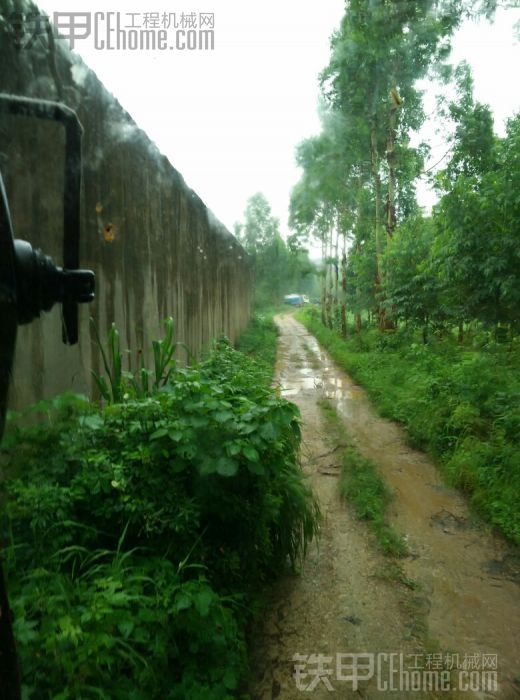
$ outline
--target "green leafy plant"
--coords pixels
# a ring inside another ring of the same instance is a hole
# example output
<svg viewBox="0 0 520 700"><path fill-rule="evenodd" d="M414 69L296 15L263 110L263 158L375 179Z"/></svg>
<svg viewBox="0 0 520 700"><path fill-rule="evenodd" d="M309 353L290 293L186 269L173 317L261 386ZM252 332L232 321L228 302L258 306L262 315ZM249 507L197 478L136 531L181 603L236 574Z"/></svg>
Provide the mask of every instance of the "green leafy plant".
<svg viewBox="0 0 520 700"><path fill-rule="evenodd" d="M11 427L1 457L8 475L3 526L10 539L6 562L25 692L27 699L92 697L143 700L147 698L224 700L236 696L247 669L245 635L263 587L288 567L297 568L319 526L319 508L301 472L298 459L300 432L298 409L270 389L270 370L233 349L224 338L217 342L206 359L194 367L179 367L173 360L173 326L168 326L163 344L156 345L154 374L147 395L137 395L119 369L120 349L115 329L111 330L105 361L107 405L101 406L76 397L60 398L39 407L44 420L35 425Z"/></svg>
<svg viewBox="0 0 520 700"><path fill-rule="evenodd" d="M122 358L120 347L119 332L113 322L108 333L107 344L107 349L104 348L96 324L91 317L91 328L95 336L96 342L100 352L105 370L108 380L103 377L92 370L92 374L102 397L108 402L116 403L122 400L124 390L123 381Z"/></svg>
<svg viewBox="0 0 520 700"><path fill-rule="evenodd" d="M245 331L240 335L238 343L238 349L243 353L255 359L256 363L263 364L272 375L276 361L278 330L273 320L274 311L268 311L266 312L255 312L252 317Z"/></svg>
<svg viewBox="0 0 520 700"><path fill-rule="evenodd" d="M113 322L109 330L105 348L101 340L97 327L92 318L90 319L97 346L101 354L106 377L91 371L103 399L109 403L118 403L127 395L131 393L139 397L146 397L157 391L167 383L171 374L176 368L175 352L177 348L181 348L185 351L188 362L194 359L190 351L183 342L174 340L174 321L172 317L168 317L164 322L166 330L163 340L152 340L153 371L147 368L144 353L139 350L139 370L135 373L122 370L122 354L120 348L119 332Z"/></svg>

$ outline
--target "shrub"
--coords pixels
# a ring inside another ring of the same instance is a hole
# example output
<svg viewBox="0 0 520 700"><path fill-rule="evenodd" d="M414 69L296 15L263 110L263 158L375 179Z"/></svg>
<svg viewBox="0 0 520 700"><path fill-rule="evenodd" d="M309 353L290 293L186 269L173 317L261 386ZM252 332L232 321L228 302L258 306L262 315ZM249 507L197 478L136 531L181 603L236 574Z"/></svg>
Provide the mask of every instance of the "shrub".
<svg viewBox="0 0 520 700"><path fill-rule="evenodd" d="M2 525L11 542L6 561L26 698L194 698L227 698L235 694L247 667L245 631L263 585L289 566L296 567L318 527L318 506L303 479L298 460L300 436L298 409L269 389L265 368L233 349L224 340L216 344L207 360L193 368L169 367L167 382L156 380L156 390L138 398L130 380L118 375L116 397L123 399L103 407L75 397L61 397L39 407L46 419L37 426L12 428L2 451L8 473L6 516Z"/></svg>

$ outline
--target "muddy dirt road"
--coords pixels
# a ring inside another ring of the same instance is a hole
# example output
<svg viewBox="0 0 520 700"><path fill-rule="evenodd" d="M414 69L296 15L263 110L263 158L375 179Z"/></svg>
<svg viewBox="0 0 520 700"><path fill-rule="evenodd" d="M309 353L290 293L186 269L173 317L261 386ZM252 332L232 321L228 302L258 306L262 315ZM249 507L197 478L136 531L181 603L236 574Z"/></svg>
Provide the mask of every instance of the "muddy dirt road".
<svg viewBox="0 0 520 700"><path fill-rule="evenodd" d="M520 609L518 556L499 539L474 522L461 495L444 486L430 460L407 445L401 428L377 416L363 390L339 370L313 337L288 314L276 318L280 331L277 377L281 394L297 404L301 410L303 435L302 458L304 468L320 501L324 518L321 541L309 554L300 575L284 580L272 591L271 602L254 655L254 699L290 699L310 696L316 698L502 698L506 700L520 697ZM374 461L395 495L391 509L391 522L406 539L410 555L399 562L406 577L395 577L394 561L380 552L367 526L356 519L339 496L338 480L342 443L341 431L333 434L317 402L330 398L354 446ZM497 688L492 687L496 665Z"/></svg>

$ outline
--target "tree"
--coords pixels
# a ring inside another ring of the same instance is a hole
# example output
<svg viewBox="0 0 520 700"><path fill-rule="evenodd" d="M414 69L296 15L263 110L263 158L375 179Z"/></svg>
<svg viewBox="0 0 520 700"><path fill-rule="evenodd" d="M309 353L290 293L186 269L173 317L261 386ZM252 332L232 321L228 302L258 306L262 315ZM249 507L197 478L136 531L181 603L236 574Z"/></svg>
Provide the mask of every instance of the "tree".
<svg viewBox="0 0 520 700"><path fill-rule="evenodd" d="M279 236L279 220L272 215L271 208L265 196L259 192L250 197L247 203L244 215L245 220L243 224L235 225L235 231L238 231L238 238L248 253L254 256L257 253L273 243L276 237Z"/></svg>
<svg viewBox="0 0 520 700"><path fill-rule="evenodd" d="M344 151L343 126L337 118L329 112L322 111L323 132L319 136L305 140L298 146L296 159L303 172L302 178L292 192L290 208L290 224L299 237L306 238L312 235L322 242L322 258L325 264L322 274L322 321L332 327L339 303L342 332L346 335L346 307L345 302L346 280L346 243L352 221L353 189L349 188L352 159ZM341 302L339 289L340 265L341 267ZM343 240L340 263L340 237Z"/></svg>
<svg viewBox="0 0 520 700"><path fill-rule="evenodd" d="M425 118L416 82L427 74L433 62L443 62L449 53L449 37L460 20L460 12L451 0L409 0L405 2L394 0L351 0L339 31L333 38L331 59L321 78L324 93L331 107L342 114L346 123L345 138L352 144L357 155L357 171L365 172L369 163L373 204L373 230L376 264L375 289L381 303L384 285L382 260L387 238L392 238L398 221L398 201L408 199L412 191L410 184L419 173L421 163L420 152L410 149L408 135L410 130L419 128ZM386 327L384 302L379 304L380 328Z"/></svg>
<svg viewBox="0 0 520 700"><path fill-rule="evenodd" d="M449 163L443 182L453 183L434 211L437 234L435 252L444 281L447 295L461 322L473 319L490 324L508 323L513 330L520 317L520 224L520 115L509 121L506 139L492 139L492 148L485 158L475 152L473 141L467 139L468 129L459 130L461 137L455 147L455 166ZM469 133L488 132L488 112L477 104L474 110L464 116L464 123L470 123ZM470 148L464 149L466 143L470 143Z"/></svg>
<svg viewBox="0 0 520 700"><path fill-rule="evenodd" d="M450 140L452 144L451 156L446 168L437 175L437 187L440 192L450 189L455 183L459 175L478 178L496 167L496 139L493 128L493 118L490 106L475 102L473 95L473 81L470 68L466 62L462 62L454 71L454 78L456 86L457 98L448 105L447 115L455 124L455 130Z"/></svg>
<svg viewBox="0 0 520 700"><path fill-rule="evenodd" d="M302 281L314 274L314 267L309 260L306 252L297 245L287 246L280 233L278 219L272 215L270 204L262 193L257 193L248 200L244 216L244 224L235 224L235 233L246 250L252 257L255 273L255 303L260 306L271 304L275 305L281 302L284 294L297 290L303 292Z"/></svg>
<svg viewBox="0 0 520 700"><path fill-rule="evenodd" d="M453 31L465 17L483 14L491 17L498 3L492 0L349 0L340 28L331 41L331 59L320 77L324 102L321 109L322 133L299 144L296 159L303 172L291 198L291 224L301 238L313 233L321 240L325 267L322 292L322 320L332 327L337 320L337 300L341 307L341 332L346 333L346 309L356 314L356 325L359 329L362 311L377 312L380 330L391 328L394 318L422 327L426 339L428 326L454 320L462 332L464 320L515 326L520 316L520 293L518 253L518 207L520 200L511 185L517 174L518 120L511 120L507 138L502 142L494 136L491 109L473 100L471 75L464 63L454 70L447 63ZM422 218L415 197L415 182L424 169L425 145L410 148L410 134L418 130L425 120L418 80L429 75L445 80L454 77L458 95L443 115L455 123L448 166L437 176L437 186L443 196L431 219Z"/></svg>
<svg viewBox="0 0 520 700"><path fill-rule="evenodd" d="M435 229L431 218L424 218L419 214L409 218L396 230L395 235L385 251L384 264L386 270L385 279L385 288L388 310L398 319L410 322L422 329L424 342L427 341L429 325L433 322L444 322L445 316L440 300L441 286L436 264L431 255L435 237Z"/></svg>

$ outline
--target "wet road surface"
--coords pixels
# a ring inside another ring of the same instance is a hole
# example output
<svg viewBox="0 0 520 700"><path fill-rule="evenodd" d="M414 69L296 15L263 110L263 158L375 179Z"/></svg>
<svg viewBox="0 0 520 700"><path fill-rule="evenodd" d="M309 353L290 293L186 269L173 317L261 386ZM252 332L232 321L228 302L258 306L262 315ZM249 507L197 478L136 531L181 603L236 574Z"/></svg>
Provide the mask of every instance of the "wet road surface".
<svg viewBox="0 0 520 700"><path fill-rule="evenodd" d="M280 330L276 379L281 395L296 403L301 411L303 439L302 464L325 513L321 541L310 553L299 576L282 581L272 592L271 606L255 652L255 698L384 698L519 698L520 692L513 679L520 673L520 600L518 552L474 522L462 496L444 485L431 461L423 454L408 446L401 427L376 415L364 391L337 366L304 327L287 314L275 318ZM378 551L366 526L356 520L338 494L341 435L331 435L317 402L325 397L331 401L344 424L348 439L366 456L372 458L395 495L391 507L391 524L406 538L410 555L401 562L407 577L419 583L414 592L385 576L390 561ZM406 690L414 665L427 664L430 670L438 668L441 654L445 664L466 665L466 676L452 673L450 682L466 687L465 692ZM354 691L351 665L353 653L366 653L367 676L373 675ZM489 693L480 688L484 663L489 671L498 662L498 689ZM391 674L390 664L405 672Z"/></svg>

